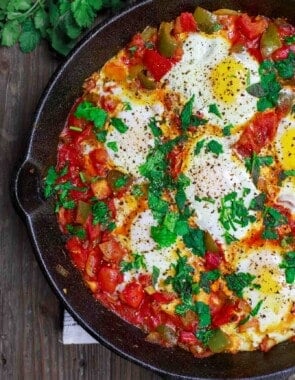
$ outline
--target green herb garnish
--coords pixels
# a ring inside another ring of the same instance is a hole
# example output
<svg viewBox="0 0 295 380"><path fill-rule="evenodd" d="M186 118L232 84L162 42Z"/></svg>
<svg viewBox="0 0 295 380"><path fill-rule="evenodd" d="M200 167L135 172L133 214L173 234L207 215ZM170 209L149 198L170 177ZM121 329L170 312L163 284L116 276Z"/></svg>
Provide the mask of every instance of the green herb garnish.
<svg viewBox="0 0 295 380"><path fill-rule="evenodd" d="M281 268L285 269L285 273L286 281L288 284L293 284L295 281L295 251L290 251L285 254L282 263L278 266Z"/></svg>
<svg viewBox="0 0 295 380"><path fill-rule="evenodd" d="M116 118L114 117L110 119L111 125L119 132L123 134L124 133L128 130L128 126L119 118Z"/></svg>
<svg viewBox="0 0 295 380"><path fill-rule="evenodd" d="M220 118L222 118L222 116L219 110L217 105L215 104L210 104L209 107L209 113L213 113L214 114Z"/></svg>

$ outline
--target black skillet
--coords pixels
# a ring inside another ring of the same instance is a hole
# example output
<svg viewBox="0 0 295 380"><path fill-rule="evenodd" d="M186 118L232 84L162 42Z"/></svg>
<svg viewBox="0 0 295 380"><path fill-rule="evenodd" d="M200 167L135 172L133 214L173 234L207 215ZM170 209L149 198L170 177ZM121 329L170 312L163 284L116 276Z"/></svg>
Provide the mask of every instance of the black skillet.
<svg viewBox="0 0 295 380"><path fill-rule="evenodd" d="M124 357L168 377L173 376L194 379L250 378L263 379L286 379L295 372L295 343L282 343L267 353L256 352L250 353L245 352L234 355L228 354L220 354L201 360L178 348L168 349L148 343L144 339L144 334L138 329L125 322L96 302L82 281L78 272L72 265L63 249L64 242L58 227L54 213L53 200L45 201L42 195L42 180L49 166L55 164L58 138L73 102L81 93L81 86L85 78L100 67L121 48L125 45L136 32L143 30L146 25L158 25L161 21L174 19L182 10L192 11L198 4L209 9L227 8L238 9L254 14L262 14L273 17L285 16L295 25L295 0L212 0L190 1L148 0L137 4L92 30L71 53L65 63L60 66L53 76L40 101L35 116L31 134L25 157L19 166L13 181L13 196L16 204L25 221L35 250L36 256L47 279L66 308L82 326L103 344Z"/></svg>

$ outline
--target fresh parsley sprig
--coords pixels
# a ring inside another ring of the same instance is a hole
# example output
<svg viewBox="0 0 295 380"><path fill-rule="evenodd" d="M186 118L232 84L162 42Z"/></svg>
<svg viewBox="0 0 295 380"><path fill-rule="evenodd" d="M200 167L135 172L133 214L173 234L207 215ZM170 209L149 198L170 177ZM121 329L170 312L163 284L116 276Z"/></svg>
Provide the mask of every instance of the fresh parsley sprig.
<svg viewBox="0 0 295 380"><path fill-rule="evenodd" d="M42 39L47 40L53 49L62 55L66 56L85 30L91 26L100 12L104 9L117 9L123 5L123 1L119 0L48 0L2 0L0 3L0 42L2 46L10 47L18 43L22 52L27 53L35 49Z"/></svg>

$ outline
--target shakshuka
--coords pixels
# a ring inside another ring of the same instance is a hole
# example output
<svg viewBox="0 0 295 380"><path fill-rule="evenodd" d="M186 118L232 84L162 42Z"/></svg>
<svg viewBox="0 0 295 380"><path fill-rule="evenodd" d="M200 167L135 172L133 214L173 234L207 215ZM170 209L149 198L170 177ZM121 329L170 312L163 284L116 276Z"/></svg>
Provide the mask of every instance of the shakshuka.
<svg viewBox="0 0 295 380"><path fill-rule="evenodd" d="M285 19L274 19L223 9L213 12L197 7L194 13L183 12L173 21L161 23L158 28L148 26L84 82L83 94L73 105L60 136L56 166L49 168L44 187L46 197L55 196L55 209L61 231L67 237L66 250L96 299L123 319L145 331L147 341L168 347L179 346L198 357L205 357L214 353L259 350L265 351L285 340L295 340L295 30Z"/></svg>

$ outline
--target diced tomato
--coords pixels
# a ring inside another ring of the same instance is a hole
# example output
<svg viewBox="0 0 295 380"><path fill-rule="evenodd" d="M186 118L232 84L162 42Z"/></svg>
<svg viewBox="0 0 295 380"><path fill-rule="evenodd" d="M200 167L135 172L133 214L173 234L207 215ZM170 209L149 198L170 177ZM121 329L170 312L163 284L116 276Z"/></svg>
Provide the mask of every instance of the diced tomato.
<svg viewBox="0 0 295 380"><path fill-rule="evenodd" d="M152 296L153 299L159 303L166 303L171 302L174 298L175 300L175 295L174 293L164 292L155 292Z"/></svg>
<svg viewBox="0 0 295 380"><path fill-rule="evenodd" d="M151 285L152 283L152 279L150 274L140 274L138 280L140 283L144 288Z"/></svg>
<svg viewBox="0 0 295 380"><path fill-rule="evenodd" d="M252 19L251 17L246 14L242 14L237 20L237 25L241 31L248 39L252 40L258 37L264 32L268 25L268 22L263 18L257 18L253 20Z"/></svg>
<svg viewBox="0 0 295 380"><path fill-rule="evenodd" d="M176 178L180 173L183 161L183 153L184 155L183 149L184 148L179 145L177 145L168 155L168 159L170 170L171 176L174 178Z"/></svg>
<svg viewBox="0 0 295 380"><path fill-rule="evenodd" d="M104 266L99 270L97 278L99 283L102 290L107 292L112 293L114 292L118 284L122 282L122 275L119 270Z"/></svg>
<svg viewBox="0 0 295 380"><path fill-rule="evenodd" d="M103 148L98 148L93 150L89 153L90 165L90 171L92 172L94 168L95 175L101 176L104 176L106 173L106 164L108 157L107 151ZM89 167L89 162L88 165Z"/></svg>
<svg viewBox="0 0 295 380"><path fill-rule="evenodd" d="M99 251L94 249L92 250L91 250L88 256L86 264L85 269L86 272L89 277L93 277L96 276L97 271L99 262L101 259L101 255Z"/></svg>
<svg viewBox="0 0 295 380"><path fill-rule="evenodd" d="M282 46L282 47L273 52L272 56L273 60L279 60L286 59L288 56L291 49L291 46Z"/></svg>
<svg viewBox="0 0 295 380"><path fill-rule="evenodd" d="M137 65L142 63L142 59L145 52L146 47L145 46L145 42L142 37L143 36L139 33L135 35L134 35L127 49L129 60L130 65Z"/></svg>
<svg viewBox="0 0 295 380"><path fill-rule="evenodd" d="M279 120L277 115L275 111L272 110L257 114L253 121L245 128L241 136L236 145L237 151L244 157L251 156L254 152L259 153L262 148L268 143L273 140L276 132Z"/></svg>
<svg viewBox="0 0 295 380"><path fill-rule="evenodd" d="M181 343L188 344L196 344L197 342L197 340L195 334L193 332L181 331L180 332L179 336L179 340Z"/></svg>
<svg viewBox="0 0 295 380"><path fill-rule="evenodd" d="M89 155L91 159L94 164L105 164L108 158L108 155L106 149L102 148L98 148L93 150L89 153Z"/></svg>
<svg viewBox="0 0 295 380"><path fill-rule="evenodd" d="M122 247L120 243L118 242L113 238L103 243L99 244L99 248L102 250L104 260L108 262L118 263L122 258L126 252L126 250Z"/></svg>
<svg viewBox="0 0 295 380"><path fill-rule="evenodd" d="M284 23L280 25L279 24L278 29L281 39L282 38L290 36L295 35L295 27L287 23Z"/></svg>
<svg viewBox="0 0 295 380"><path fill-rule="evenodd" d="M224 324L231 322L233 317L235 314L237 307L235 304L225 304L214 314L212 316L212 325L216 327L218 327Z"/></svg>
<svg viewBox="0 0 295 380"><path fill-rule="evenodd" d="M85 224L85 228L87 232L88 238L91 242L92 242L100 238L101 234L101 229L99 224L94 225L92 220L92 216L90 215L87 219Z"/></svg>
<svg viewBox="0 0 295 380"><path fill-rule="evenodd" d="M69 238L66 244L66 248L68 251L72 260L79 269L84 270L85 268L86 263L87 259L87 250L83 247L82 243L79 239L78 237L73 237Z"/></svg>
<svg viewBox="0 0 295 380"><path fill-rule="evenodd" d="M128 283L124 289L120 294L120 299L125 303L133 308L137 309L140 305L144 297L144 291L140 283L134 282L130 282L132 283Z"/></svg>
<svg viewBox="0 0 295 380"><path fill-rule="evenodd" d="M174 29L174 32L178 34L180 33L187 32L193 32L197 30L197 25L192 13L186 12L182 12L179 17L176 18Z"/></svg>
<svg viewBox="0 0 295 380"><path fill-rule="evenodd" d="M222 258L219 253L213 252L206 252L204 257L205 259L205 268L208 270L213 270L219 267L220 264L222 260Z"/></svg>
<svg viewBox="0 0 295 380"><path fill-rule="evenodd" d="M69 209L64 209L66 208L61 207L58 212L58 217L59 225L64 229L68 224L72 224L72 223L74 219L74 214L73 210Z"/></svg>
<svg viewBox="0 0 295 380"><path fill-rule="evenodd" d="M63 167L69 163L70 161L72 166L80 166L82 159L80 152L76 149L78 148L72 144L64 144L59 147L58 152L58 157L57 157L59 169Z"/></svg>
<svg viewBox="0 0 295 380"><path fill-rule="evenodd" d="M143 58L143 62L146 67L155 80L158 81L172 68L172 60L165 57L161 55L158 51L146 49Z"/></svg>
<svg viewBox="0 0 295 380"><path fill-rule="evenodd" d="M106 95L108 96L101 96L100 99L100 103L102 108L108 112L114 112L119 102L120 101L116 100L113 96Z"/></svg>

